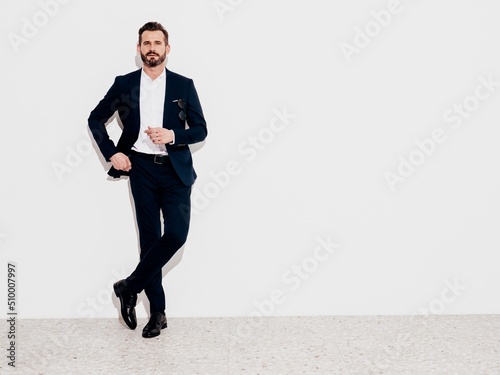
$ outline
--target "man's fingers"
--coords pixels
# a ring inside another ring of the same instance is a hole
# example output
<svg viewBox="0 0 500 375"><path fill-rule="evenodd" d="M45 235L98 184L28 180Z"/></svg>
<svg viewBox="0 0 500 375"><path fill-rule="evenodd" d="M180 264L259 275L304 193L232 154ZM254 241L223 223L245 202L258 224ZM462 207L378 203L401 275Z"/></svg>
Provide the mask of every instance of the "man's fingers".
<svg viewBox="0 0 500 375"><path fill-rule="evenodd" d="M131 163L129 158L125 155L120 153L113 156L113 165L116 169L126 171L130 171L131 167Z"/></svg>
<svg viewBox="0 0 500 375"><path fill-rule="evenodd" d="M127 171L127 172L131 170L131 165L127 165L122 168L120 169L126 171Z"/></svg>
<svg viewBox="0 0 500 375"><path fill-rule="evenodd" d="M144 131L149 137L151 141L155 144L164 144L168 142L168 130L159 127L155 128L148 127L148 129Z"/></svg>
<svg viewBox="0 0 500 375"><path fill-rule="evenodd" d="M147 127L149 128L145 130L145 133L149 135L155 133L155 132L157 133L159 128L155 128Z"/></svg>
<svg viewBox="0 0 500 375"><path fill-rule="evenodd" d="M128 171L131 169L131 163L129 158L127 157L125 157L125 170Z"/></svg>

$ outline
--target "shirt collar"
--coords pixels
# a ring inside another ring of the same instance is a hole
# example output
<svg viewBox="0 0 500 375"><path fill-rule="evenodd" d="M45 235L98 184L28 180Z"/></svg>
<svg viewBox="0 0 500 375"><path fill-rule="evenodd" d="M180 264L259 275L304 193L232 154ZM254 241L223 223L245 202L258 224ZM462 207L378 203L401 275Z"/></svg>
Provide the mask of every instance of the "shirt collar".
<svg viewBox="0 0 500 375"><path fill-rule="evenodd" d="M145 72L143 68L141 71L141 78L150 82L157 82L165 80L166 75L166 71L164 68L161 74L154 80L152 80Z"/></svg>

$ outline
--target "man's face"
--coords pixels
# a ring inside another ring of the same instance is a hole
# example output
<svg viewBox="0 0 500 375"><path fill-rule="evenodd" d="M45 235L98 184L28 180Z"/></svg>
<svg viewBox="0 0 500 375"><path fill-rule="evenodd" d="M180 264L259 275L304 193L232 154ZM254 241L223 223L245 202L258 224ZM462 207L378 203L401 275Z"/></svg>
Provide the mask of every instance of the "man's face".
<svg viewBox="0 0 500 375"><path fill-rule="evenodd" d="M165 38L163 32L159 31L143 31L141 39L141 44L137 48L142 60L144 64L150 67L154 67L160 65L165 61L166 57L170 50L170 46L165 44Z"/></svg>

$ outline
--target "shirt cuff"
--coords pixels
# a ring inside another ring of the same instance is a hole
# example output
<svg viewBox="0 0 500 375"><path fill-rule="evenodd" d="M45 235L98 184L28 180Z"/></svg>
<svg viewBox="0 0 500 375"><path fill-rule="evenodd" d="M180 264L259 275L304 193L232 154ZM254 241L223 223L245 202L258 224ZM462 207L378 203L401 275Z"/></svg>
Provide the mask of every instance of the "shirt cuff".
<svg viewBox="0 0 500 375"><path fill-rule="evenodd" d="M175 143L175 132L172 130L171 129L173 139L172 142L168 143L171 145L174 145Z"/></svg>

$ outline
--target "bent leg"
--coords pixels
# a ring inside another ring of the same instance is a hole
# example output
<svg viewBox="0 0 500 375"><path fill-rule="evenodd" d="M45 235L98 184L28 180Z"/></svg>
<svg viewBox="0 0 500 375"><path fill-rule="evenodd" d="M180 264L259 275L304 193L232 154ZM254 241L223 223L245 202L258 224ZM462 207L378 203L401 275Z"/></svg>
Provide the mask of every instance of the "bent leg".
<svg viewBox="0 0 500 375"><path fill-rule="evenodd" d="M138 293L144 289L151 282L157 278L162 268L183 245L186 241L189 228L189 214L191 187L185 186L177 177L171 166L167 165L161 175L160 204L163 215L164 223L164 234L153 246L149 248L134 271L127 279L132 291Z"/></svg>
<svg viewBox="0 0 500 375"><path fill-rule="evenodd" d="M158 242L161 237L161 223L160 219L161 199L161 191L158 189L157 182L144 168L143 163L134 161L134 171L130 177L130 184L135 206L136 216L139 233L140 251L141 249L140 257L141 261L154 244ZM162 275L160 269L154 276L148 284L143 288L150 303L150 312L163 312L165 309L165 296L162 284Z"/></svg>

